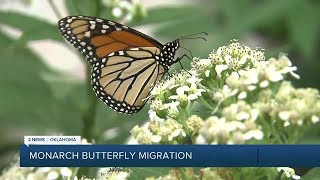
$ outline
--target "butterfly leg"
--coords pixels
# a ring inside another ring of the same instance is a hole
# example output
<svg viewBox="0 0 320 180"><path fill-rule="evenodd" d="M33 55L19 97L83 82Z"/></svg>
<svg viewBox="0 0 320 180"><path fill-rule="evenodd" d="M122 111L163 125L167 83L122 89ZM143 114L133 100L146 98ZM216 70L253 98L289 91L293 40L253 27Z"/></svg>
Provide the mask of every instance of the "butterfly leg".
<svg viewBox="0 0 320 180"><path fill-rule="evenodd" d="M192 59L186 54L185 54L181 56L176 59L176 62L179 62L180 65L183 70L187 72L187 73L191 75L191 73L186 70L182 65L181 60L182 59L185 57L186 57L190 60Z"/></svg>
<svg viewBox="0 0 320 180"><path fill-rule="evenodd" d="M175 62L179 62L177 61L181 62L179 61L185 57L189 59L189 60L193 60L186 54L183 54L183 55L177 58L176 58Z"/></svg>
<svg viewBox="0 0 320 180"><path fill-rule="evenodd" d="M191 60L192 58L193 60L193 56L190 50L184 47L180 46L180 48L182 48L189 52L191 56L191 59L189 58L187 58Z"/></svg>

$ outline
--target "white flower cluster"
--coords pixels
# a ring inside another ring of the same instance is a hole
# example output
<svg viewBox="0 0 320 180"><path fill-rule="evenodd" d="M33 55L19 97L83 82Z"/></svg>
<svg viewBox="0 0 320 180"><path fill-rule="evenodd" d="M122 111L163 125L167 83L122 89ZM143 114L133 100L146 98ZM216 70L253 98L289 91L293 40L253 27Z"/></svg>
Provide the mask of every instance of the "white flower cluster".
<svg viewBox="0 0 320 180"><path fill-rule="evenodd" d="M156 85L151 92L151 104L148 117L155 122L150 122L144 127L135 127L132 133L139 143L147 144L160 143L191 143L212 144L241 144L250 141L261 141L265 143L279 142L286 133L291 133L285 128L291 124L298 125L307 125L319 122L320 110L319 92L315 88L299 89L292 87L286 79L287 74L299 79L298 75L294 73L297 69L285 55L280 55L278 59L272 58L265 60L264 52L258 49L254 50L237 42L233 42L229 45L221 47L209 54L209 59L194 58L190 72L183 71L173 74ZM269 141L272 132L281 134L277 140ZM191 123L190 119L196 120L199 125L194 127L195 122ZM169 127L167 123L176 125ZM172 134L180 138L174 139ZM301 129L296 131L301 133Z"/></svg>
<svg viewBox="0 0 320 180"><path fill-rule="evenodd" d="M286 56L282 55L278 59L272 58L267 61L261 61L254 63L252 68L247 70L239 70L238 72L234 72L228 77L226 81L227 85L234 89L238 89L241 93L246 93L246 91L252 91L257 90L260 88L266 88L271 85L284 79L284 76L289 73L296 78L300 77L296 74L294 72L297 68L291 64L290 60Z"/></svg>
<svg viewBox="0 0 320 180"><path fill-rule="evenodd" d="M135 126L132 130L131 132L133 136L139 144L172 144L180 142L186 135L185 131L183 129L181 124L180 124L176 121L172 119L169 119L164 122L163 123L155 121L147 122L143 127Z"/></svg>
<svg viewBox="0 0 320 180"><path fill-rule="evenodd" d="M97 173L97 176L99 176L98 180L124 180L128 179L131 173L131 170L127 168L115 167L107 167L103 168L100 168Z"/></svg>
<svg viewBox="0 0 320 180"><path fill-rule="evenodd" d="M251 50L249 47L241 45L237 42L234 42L227 46L218 47L218 50L211 52L208 59L195 58L192 64L193 70L197 72L206 77L219 78L225 73L229 74L232 72L236 72L240 70L249 69L253 67L256 62L260 62L265 60L264 53L263 51L255 50Z"/></svg>
<svg viewBox="0 0 320 180"><path fill-rule="evenodd" d="M183 70L182 72L172 74L170 77L156 85L151 92L151 99L153 99L150 110L149 111L149 115L151 120L162 121L168 117L177 118L180 110L187 107L191 102L196 100L205 90L200 83L201 79L195 76L193 76Z"/></svg>
<svg viewBox="0 0 320 180"><path fill-rule="evenodd" d="M111 12L112 16L118 19L120 19L126 22L130 21L134 18L137 17L139 17L137 18L146 16L146 11L140 0L103 0L102 2L107 8L111 8Z"/></svg>
<svg viewBox="0 0 320 180"><path fill-rule="evenodd" d="M69 180L127 180L129 177L131 172L129 171L125 171L119 170L121 171L114 171L107 174L104 174L98 178L91 178L93 179L84 177L79 178L76 176L72 179ZM104 167L103 169L105 169Z"/></svg>
<svg viewBox="0 0 320 180"><path fill-rule="evenodd" d="M310 88L299 88L297 89L292 86L290 82L283 81L280 86L279 90L275 95L274 99L276 103L270 110L269 115L276 117L281 121L283 121L283 125L286 127L290 125L296 125L300 126L305 125L318 123L320 115L320 107L319 94L318 90Z"/></svg>
<svg viewBox="0 0 320 180"><path fill-rule="evenodd" d="M152 176L150 177L145 178L145 180L173 180L190 179L198 179L193 172L192 168L181 168L181 170L180 172L177 168L169 171L168 174L158 177L157 178Z"/></svg>
<svg viewBox="0 0 320 180"><path fill-rule="evenodd" d="M283 171L287 178L292 178L290 179L298 180L302 178L300 176L295 174L295 170L291 168L287 167L280 167L276 169L280 172Z"/></svg>
<svg viewBox="0 0 320 180"><path fill-rule="evenodd" d="M41 168L27 167L21 167L20 168L19 163L16 163L9 168L10 169L5 170L3 174L0 177L0 179L7 180L17 179L22 180L37 180L41 179L46 180L55 180L64 178L67 179L71 179L71 178L73 174L73 170L70 168L65 168L67 167L61 168L53 168L45 167Z"/></svg>
<svg viewBox="0 0 320 180"><path fill-rule="evenodd" d="M193 58L192 68L189 72L183 71L173 74L156 85L151 92L151 104L149 112L150 121L142 127L137 126L130 132L139 144L243 144L260 143L264 144L281 143L296 143L303 134L313 125L320 122L320 96L318 90L310 88L294 88L286 78L291 76L299 80L299 76L294 73L297 69L283 53L277 58L266 59L263 51L258 49L254 50L233 41L230 45L221 47L217 50L210 53L208 59ZM231 179L245 173L247 179L257 178L261 172L276 177L278 172L275 168L248 169L244 168L235 169L229 168L204 168L198 175L186 169L179 171L171 171L168 175L157 178L152 177L148 179L181 179L181 177L201 177L201 179ZM288 178L301 179L291 168L280 168Z"/></svg>
<svg viewBox="0 0 320 180"><path fill-rule="evenodd" d="M22 180L56 180L61 179L72 180L72 179L76 180L77 177L73 177L76 171L76 168L70 168L64 167L60 168L48 167L42 167L38 168L32 167L20 167L19 159L16 160L18 161L14 163L11 167L7 169L1 174L0 179L3 180L13 180L17 179ZM91 144L86 139L82 139L81 144Z"/></svg>
<svg viewBox="0 0 320 180"><path fill-rule="evenodd" d="M244 101L237 101L239 102L229 105L231 106L225 107L222 111L223 117L221 118L214 116L209 117L205 122L203 126L199 131L199 135L196 140L196 143L203 144L242 144L252 139L262 140L263 136L263 132L261 130L261 126L255 122L258 116L258 110L254 109L248 104Z"/></svg>

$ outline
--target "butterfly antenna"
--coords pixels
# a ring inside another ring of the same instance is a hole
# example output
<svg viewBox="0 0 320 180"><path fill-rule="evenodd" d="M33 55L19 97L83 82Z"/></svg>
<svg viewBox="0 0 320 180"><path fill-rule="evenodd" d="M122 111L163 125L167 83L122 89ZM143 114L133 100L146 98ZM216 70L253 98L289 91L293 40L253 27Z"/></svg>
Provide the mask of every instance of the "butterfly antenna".
<svg viewBox="0 0 320 180"><path fill-rule="evenodd" d="M199 32L201 33L196 33L180 37L179 39L178 37L178 40L191 39L202 39L206 41L206 38L202 37L203 36L194 37L192 36L203 35L209 35L205 32Z"/></svg>
<svg viewBox="0 0 320 180"><path fill-rule="evenodd" d="M184 36L180 37L179 39L193 36L198 35L204 34L205 35L209 35L205 32L199 32L201 33L196 33Z"/></svg>
<svg viewBox="0 0 320 180"><path fill-rule="evenodd" d="M203 37L185 37L183 38L179 38L178 40L192 39L204 39L202 40L207 41L207 39Z"/></svg>

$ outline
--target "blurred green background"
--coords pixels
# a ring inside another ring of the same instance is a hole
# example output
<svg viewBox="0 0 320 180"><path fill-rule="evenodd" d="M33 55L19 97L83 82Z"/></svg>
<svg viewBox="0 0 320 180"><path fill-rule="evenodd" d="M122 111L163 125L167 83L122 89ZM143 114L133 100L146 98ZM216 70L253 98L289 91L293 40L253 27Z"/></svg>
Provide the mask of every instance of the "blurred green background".
<svg viewBox="0 0 320 180"><path fill-rule="evenodd" d="M64 41L57 28L56 23L58 19L66 15L85 15L120 21L122 17L115 17L112 13L113 4L107 3L103 0L60 0L56 1L44 0L0 0L0 147L0 171L8 165L12 160L13 155L17 153L19 144L23 142L23 135L81 135L87 138L94 138L96 143L125 143L134 125L141 124L148 119L148 104L140 113L130 116L117 113L105 106L102 102L98 101L85 78L75 78L70 74L52 67L30 46L30 42L37 42L43 40L49 40L62 44L78 58L82 58L71 46ZM215 48L228 44L231 39L238 39L242 43L252 47L260 47L266 50L267 57L276 56L282 52L287 53L294 65L298 66L298 73L302 79L294 82L297 87L314 87L319 89L320 85L319 66L320 68L320 1L314 0L214 0L176 1L174 5L168 1L151 1L145 0L135 6L132 20L125 23L132 27L138 27L164 43L185 35L204 31L208 33L207 41L195 40L184 41L183 46L191 50L193 55L197 57L207 58L209 53ZM35 3L46 3L44 10L55 14L54 20L50 21L44 17L33 15L29 12L16 11L12 3L26 7L31 6ZM187 70L191 61L182 60L184 66ZM18 31L19 36L11 36L10 30ZM49 54L52 53L49 45L45 51ZM86 71L80 71L83 77L87 77ZM177 64L171 71L181 68ZM320 142L319 140L309 140L308 142ZM61 15L61 9L65 9L65 13ZM95 121L94 128L89 126ZM62 61L72 61L69 59L62 59ZM148 5L145 12L143 6ZM85 59L81 62L85 65Z"/></svg>

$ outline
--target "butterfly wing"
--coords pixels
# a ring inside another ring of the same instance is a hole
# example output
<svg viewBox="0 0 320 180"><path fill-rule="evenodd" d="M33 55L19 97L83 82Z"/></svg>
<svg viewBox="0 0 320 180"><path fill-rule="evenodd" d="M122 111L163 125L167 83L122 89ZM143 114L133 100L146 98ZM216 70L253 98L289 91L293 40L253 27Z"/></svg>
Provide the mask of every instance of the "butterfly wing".
<svg viewBox="0 0 320 180"><path fill-rule="evenodd" d="M160 54L163 45L152 38L128 27L115 22L91 17L79 16L70 16L60 20L58 24L60 30L63 36L80 51L91 64L93 68L91 76L93 88L97 96L103 102L116 111L128 114L138 112L145 104L150 91L156 82L163 77L165 70L163 66L156 61L155 56Z"/></svg>
<svg viewBox="0 0 320 180"><path fill-rule="evenodd" d="M105 20L97 18L84 16L69 16L62 19L58 22L58 26L60 31L65 38L76 48L82 53L89 62L93 65L111 53L130 48L137 47L157 47L162 49L163 45L154 39L140 32L128 27L118 23L109 20Z"/></svg>
<svg viewBox="0 0 320 180"><path fill-rule="evenodd" d="M119 112L130 114L137 112L145 105L148 96L155 83L164 76L165 70L154 58L153 54L160 52L158 48L150 47L141 47L139 48L133 48L116 52L108 56L103 60L101 65L95 66L93 67L92 82L96 95L106 104L113 109Z"/></svg>

